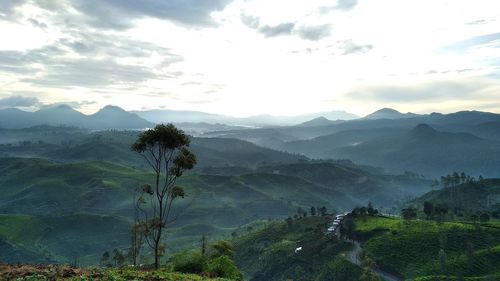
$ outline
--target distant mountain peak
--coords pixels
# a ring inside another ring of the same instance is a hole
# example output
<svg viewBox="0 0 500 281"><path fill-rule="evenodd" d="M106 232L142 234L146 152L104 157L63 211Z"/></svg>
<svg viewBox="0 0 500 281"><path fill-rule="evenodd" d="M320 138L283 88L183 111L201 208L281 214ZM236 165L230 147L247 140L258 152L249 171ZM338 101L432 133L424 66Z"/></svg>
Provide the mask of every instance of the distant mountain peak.
<svg viewBox="0 0 500 281"><path fill-rule="evenodd" d="M381 109L380 109L374 112L375 113L387 113L402 114L402 113L397 110L390 108L383 108Z"/></svg>
<svg viewBox="0 0 500 281"><path fill-rule="evenodd" d="M136 114L132 113L126 111L120 107L112 105L108 105L102 108L98 111L93 114L93 116L100 116L104 115L109 116L107 115L116 116L123 116L134 115Z"/></svg>
<svg viewBox="0 0 500 281"><path fill-rule="evenodd" d="M120 112L124 112L126 111L122 108L117 106L111 105L107 105L100 110L98 111L111 111Z"/></svg>
<svg viewBox="0 0 500 281"><path fill-rule="evenodd" d="M407 118L419 116L420 115L416 114L409 112L404 114L394 109L390 108L382 108L364 117L364 119L394 119Z"/></svg>
<svg viewBox="0 0 500 281"><path fill-rule="evenodd" d="M71 107L67 104L57 104L53 105L48 105L41 108L40 110L64 110L77 111Z"/></svg>
<svg viewBox="0 0 500 281"><path fill-rule="evenodd" d="M320 126L328 125L332 124L332 121L322 116L321 116L299 124L299 126L307 127Z"/></svg>

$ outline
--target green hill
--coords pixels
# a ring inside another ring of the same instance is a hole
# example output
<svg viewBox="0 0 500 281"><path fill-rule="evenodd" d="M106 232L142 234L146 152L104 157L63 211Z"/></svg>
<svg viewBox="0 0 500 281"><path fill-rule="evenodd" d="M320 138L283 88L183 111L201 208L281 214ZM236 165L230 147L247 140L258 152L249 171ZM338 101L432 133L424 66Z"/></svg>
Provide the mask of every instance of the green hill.
<svg viewBox="0 0 500 281"><path fill-rule="evenodd" d="M73 247L59 247L64 243L59 244L43 241L49 254L41 254L37 249L27 248L21 245L34 245L33 240L43 238L44 229L51 229L51 236L64 235L66 226L77 225L68 230L76 230L78 225L88 225L85 232L73 232L67 236L85 244L85 237L93 237L99 245L108 245L107 250L111 247L125 247L129 244L126 232L132 214L132 195L135 188L151 179L151 174L124 166L105 162L90 162L59 164L42 159L24 158L0 158L0 187L3 195L0 199L0 212L7 215L3 219L11 219L4 225L10 225L17 220L24 219L27 223L19 223L30 231L19 230L19 233L29 233L32 237L4 234L9 228L0 228L0 236L4 242L13 247L19 247L27 251L26 256L31 253L40 254L36 257L28 260L43 260L46 256L57 261L67 261L73 254ZM197 245L202 234L210 234L213 238L230 233L239 227L259 219L276 218L283 218L295 212L298 206L307 208L313 205L324 205L331 209L347 202L334 193L303 179L283 175L263 174L249 174L240 176L193 175L183 177L179 184L185 186L188 197L178 202L177 209L183 214L170 228L171 238L170 251ZM95 261L104 248L99 246L94 247L86 245L77 251L82 260L88 256L87 261ZM116 232L113 228L105 230L110 236L100 234L105 228L93 227L92 223L98 224L103 216L110 219L108 227L116 227ZM4 261L11 261L8 256ZM62 223L63 218L69 222Z"/></svg>
<svg viewBox="0 0 500 281"><path fill-rule="evenodd" d="M363 246L365 253L374 260L379 267L385 270L399 274L409 279L415 278L419 280L459 280L457 279L447 279L435 276L449 276L455 278L462 276L467 278L478 277L484 277L484 279L464 279L468 280L490 280L486 277L493 275L500 278L500 229L495 225L475 225L456 222L449 222L441 223L425 221L417 221L405 222L396 218L374 217L356 218L356 227L355 236L362 237L366 240ZM426 279L425 276L433 276Z"/></svg>
<svg viewBox="0 0 500 281"><path fill-rule="evenodd" d="M358 204L363 204L369 201L379 206L389 206L394 204L404 198L418 196L430 190L430 182L420 177L410 174L396 176L370 172L355 166L350 166L329 162L309 162L307 163L299 163L267 166L259 168L258 171L265 171L272 172L276 174L297 177L304 179L318 185L331 192L337 192L336 196L342 201L347 200L348 204L341 204L342 207L352 205L349 201L354 201Z"/></svg>
<svg viewBox="0 0 500 281"><path fill-rule="evenodd" d="M470 214L478 212L491 212L496 217L500 216L500 179L485 179L478 182L466 183L453 187L442 188L442 189L432 191L425 194L410 203L422 207L424 202L431 202L435 205L444 204L453 209L466 214Z"/></svg>
<svg viewBox="0 0 500 281"><path fill-rule="evenodd" d="M352 279L344 278L334 280L358 280L360 273L360 269L343 259L339 254L350 248L350 244L340 241L335 236L323 234L326 226L333 218L316 216L292 220L291 225L284 222L272 222L252 232L236 238L234 242L236 251L235 259L239 267L245 274L247 279L253 281L262 280L328 280L330 276L340 269ZM296 247L302 247L301 251L295 253Z"/></svg>

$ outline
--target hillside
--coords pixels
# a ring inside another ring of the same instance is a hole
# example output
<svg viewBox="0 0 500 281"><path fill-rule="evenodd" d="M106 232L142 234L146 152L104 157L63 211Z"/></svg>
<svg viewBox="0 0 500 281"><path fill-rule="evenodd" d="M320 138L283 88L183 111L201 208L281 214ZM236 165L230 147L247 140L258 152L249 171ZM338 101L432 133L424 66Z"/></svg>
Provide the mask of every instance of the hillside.
<svg viewBox="0 0 500 281"><path fill-rule="evenodd" d="M93 132L70 127L58 127L44 126L19 130L13 129L6 129L0 130L0 157L31 157L44 158L61 162L106 161L137 167L145 167L144 161L130 149L130 145L137 137L138 131L118 131L114 130ZM236 139L204 138L191 137L191 147L199 161L196 169L203 169L209 167L250 167L254 168L260 165L279 163L292 163L307 159L306 157L260 147L252 143Z"/></svg>
<svg viewBox="0 0 500 281"><path fill-rule="evenodd" d="M30 237L8 234L15 229L6 228L0 229L4 252L15 247L23 249L21 257L33 261L44 261L46 256L58 261L69 261L73 250L77 251L83 262L89 263L95 261L107 244L126 248L128 244L127 228L132 214L131 200L134 189L152 178L149 173L119 165L103 162L88 162L68 164L57 164L41 159L30 159L0 158L0 184L3 195L0 199L0 210L9 221L8 226L23 218L31 223L18 224L29 229ZM178 212L182 212L182 218L176 221L171 227L172 250L197 244L202 234L206 233L218 237L255 220L276 217L284 217L295 211L298 206L324 205L331 209L340 206L353 206L353 202L341 199L337 193L327 191L323 188L299 178L268 174L251 174L242 176L225 176L193 175L184 177L179 183L186 187L188 197L178 203ZM66 237L72 241L81 241L82 247L76 250L72 247L61 247L46 240L43 244L47 246L43 248L23 248L28 245L37 245L31 241L36 241L49 234L48 229L54 232L47 239L58 239ZM111 236L101 236L102 227L97 225L103 215L111 220L106 226L111 228L105 232ZM87 232L80 232L74 227L68 228L69 233L62 230L60 218L72 222L63 224L69 227L73 224L82 225ZM101 237L98 242L91 242L92 247L86 245L85 239L97 236ZM5 257L7 261L18 261L11 256Z"/></svg>
<svg viewBox="0 0 500 281"><path fill-rule="evenodd" d="M271 218L284 218L295 212L298 207L325 206L329 209L347 209L371 199L375 204L389 206L415 192L425 193L427 181L396 176L379 176L357 169L330 164L303 163L268 167L238 175L214 175L192 174L184 176L178 183L186 188L187 198L178 202L177 209L183 215L170 227L171 251L197 244L203 233L217 238L256 220ZM83 246L77 250L83 262L94 263L105 244L127 247L128 241L126 230L132 216L132 194L140 184L149 182L153 176L147 171L112 163L99 161L64 163L55 163L45 159L23 158L0 158L0 185L3 195L0 199L0 212L15 221L21 214L36 224L26 226L34 230L32 238L17 240L11 235L2 236L1 228L0 233L6 251L15 247L22 247L25 259L40 261L47 256L56 261L67 261L71 256L70 248L54 248L48 241L46 249L24 248L24 245L35 245L26 241L39 240L45 228L58 233L59 219L71 220L76 224L86 225L87 232L80 237L79 232L59 233L65 237L84 240L100 233L100 228L96 225L103 215L111 220L107 227L118 227L107 232L121 235L103 236L95 246ZM278 167L282 172L274 173ZM396 183L401 180L401 187ZM50 235L55 239L60 236ZM360 190L365 190L365 195Z"/></svg>
<svg viewBox="0 0 500 281"><path fill-rule="evenodd" d="M234 242L236 251L235 261L245 274L247 279L253 281L268 281L293 279L294 280L329 280L334 274L336 278L342 278L334 280L357 281L361 273L361 269L351 264L339 255L350 248L351 244L338 240L335 236L323 234L326 226L333 218L316 216L298 219L293 219L290 224L283 222L273 222L259 229L235 238ZM295 254L294 250L298 247L303 247L302 251Z"/></svg>
<svg viewBox="0 0 500 281"><path fill-rule="evenodd" d="M495 225L474 225L456 222L447 222L440 224L435 222L421 221L404 222L396 218L374 217L360 217L355 220L356 227L355 236L364 237L366 241L363 245L364 252L375 261L378 267L413 280L458 280L456 276L461 276L468 280L497 280L500 275L500 229ZM442 249L441 257L439 253Z"/></svg>
<svg viewBox="0 0 500 281"><path fill-rule="evenodd" d="M448 206L452 209L456 209L467 214L471 214L477 212L487 211L500 216L500 179L485 179L478 182L461 184L454 187L448 187L437 190L431 191L410 202L412 204L422 207L424 202L430 202L435 205L440 204L444 204Z"/></svg>
<svg viewBox="0 0 500 281"><path fill-rule="evenodd" d="M346 131L313 139L288 143L283 146L284 150L296 153L302 153L311 157L317 157L343 159L349 159L357 163L383 167L394 173L410 171L431 177L435 177L455 171L464 171L469 174L493 177L499 176L500 160L495 156L500 154L500 142L483 139L467 133L454 133L438 131L426 124L421 124L409 130L394 129Z"/></svg>
<svg viewBox="0 0 500 281"><path fill-rule="evenodd" d="M386 175L370 172L359 167L352 167L329 162L313 162L311 163L297 163L293 164L265 166L258 169L260 171L271 171L276 174L302 178L315 184L319 185L328 190L331 190L339 193L358 204L364 204L370 201L379 206L390 206L404 198L417 196L430 190L430 182L424 179L410 175L402 175L398 176L390 175ZM346 199L336 196L342 200Z"/></svg>

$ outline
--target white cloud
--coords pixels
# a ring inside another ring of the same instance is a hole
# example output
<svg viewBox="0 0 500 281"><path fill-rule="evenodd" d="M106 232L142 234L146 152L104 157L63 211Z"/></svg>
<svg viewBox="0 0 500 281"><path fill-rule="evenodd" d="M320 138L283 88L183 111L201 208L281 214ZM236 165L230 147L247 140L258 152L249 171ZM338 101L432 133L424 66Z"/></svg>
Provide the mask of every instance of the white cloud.
<svg viewBox="0 0 500 281"><path fill-rule="evenodd" d="M442 111L470 106L484 107L491 95L475 95L487 87L478 81L498 81L500 60L497 41L468 45L459 52L446 48L474 38L497 33L500 28L500 3L494 0L468 1L464 0L446 1L416 0L344 1L235 0L230 1L214 1L198 9L183 4L175 14L152 10L150 6L135 11L131 1L112 9L114 14L130 20L113 27L103 20L97 9L88 5L71 7L72 1L61 1L65 9L37 7L37 0L8 10L10 16L0 19L0 31L5 39L0 46L0 85L5 93L37 92L40 99L48 103L94 100L99 104L86 104L83 109L90 111L109 102L130 109L159 106L241 115L265 113L292 115L316 111L344 109L361 115L392 102L401 104L398 94L390 91L392 100L376 99L366 100L367 90L373 97L383 95L382 89L417 88L452 81L467 81L466 91L450 100L440 100ZM433 106L432 101L415 93L412 103L413 111L426 110ZM154 5L158 0L148 0L144 5ZM353 98L352 92L364 97Z"/></svg>

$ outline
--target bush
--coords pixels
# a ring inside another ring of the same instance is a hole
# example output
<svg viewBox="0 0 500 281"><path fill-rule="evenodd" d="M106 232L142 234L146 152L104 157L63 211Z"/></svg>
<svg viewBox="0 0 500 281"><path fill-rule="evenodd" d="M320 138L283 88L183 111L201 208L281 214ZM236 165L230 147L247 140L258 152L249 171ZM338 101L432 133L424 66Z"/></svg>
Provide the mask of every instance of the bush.
<svg viewBox="0 0 500 281"><path fill-rule="evenodd" d="M340 281L356 281L360 279L361 273L361 269L357 266L344 259L343 257L337 256L334 261L329 264L323 268L315 280L320 281L325 280Z"/></svg>
<svg viewBox="0 0 500 281"><path fill-rule="evenodd" d="M236 266L233 260L226 256L221 256L211 260L208 264L207 271L211 273L216 273L217 277L221 277L236 280L243 280L243 276Z"/></svg>
<svg viewBox="0 0 500 281"><path fill-rule="evenodd" d="M177 272L188 273L194 273L198 274L203 272L206 267L207 263L207 258L198 251L184 251L173 255L171 259L173 268L173 270Z"/></svg>

